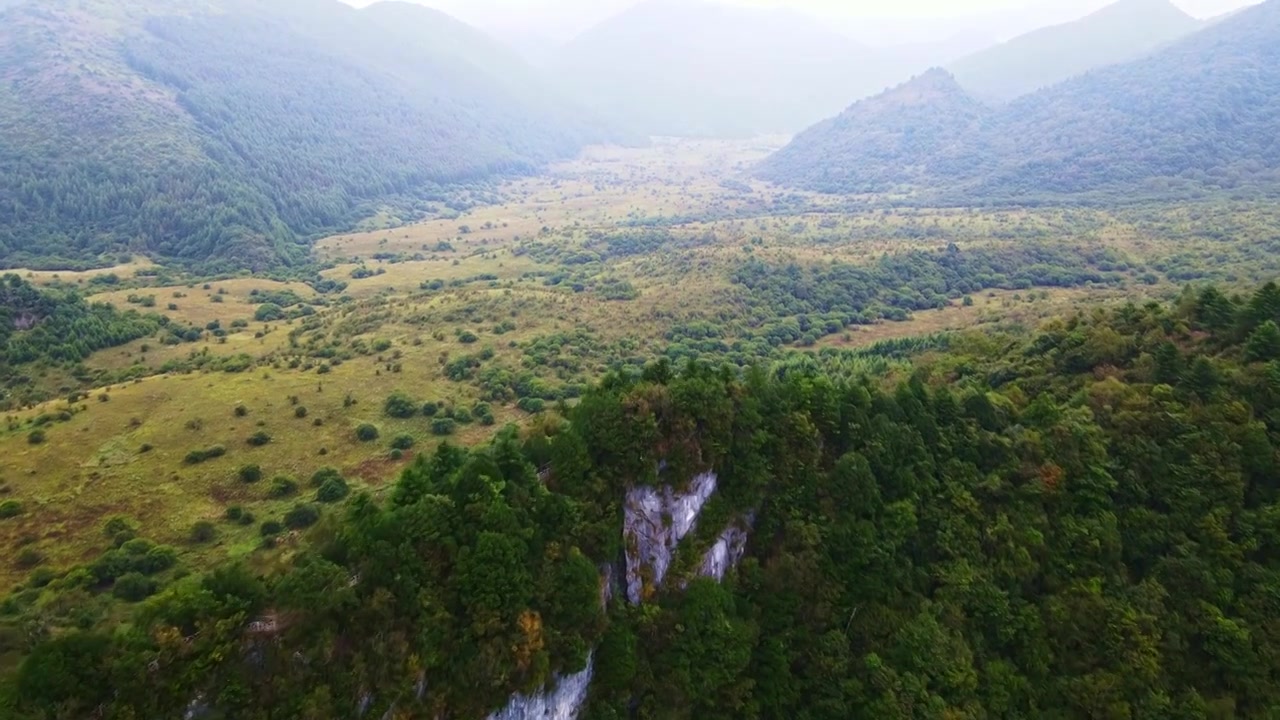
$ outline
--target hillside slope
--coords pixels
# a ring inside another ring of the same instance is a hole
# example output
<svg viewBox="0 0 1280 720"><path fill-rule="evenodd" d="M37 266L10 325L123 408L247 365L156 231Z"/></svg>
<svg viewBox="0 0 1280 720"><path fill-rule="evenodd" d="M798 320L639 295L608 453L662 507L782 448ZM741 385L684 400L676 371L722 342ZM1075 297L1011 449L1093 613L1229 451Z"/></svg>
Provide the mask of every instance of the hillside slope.
<svg viewBox="0 0 1280 720"><path fill-rule="evenodd" d="M126 248L194 262L222 258L253 268L294 261L303 255L302 238L347 224L378 204L426 196L441 185L483 179L498 173L524 172L609 136L539 90L541 83L530 70L479 33L439 13L408 5L358 11L334 0L298 0L269 4L222 0L196 5L157 0L125 6L98 0L58 0L12 7L0 17L0 194L13 211L0 213L0 265L92 263L103 253Z"/></svg>
<svg viewBox="0 0 1280 720"><path fill-rule="evenodd" d="M758 175L773 182L827 192L856 193L904 182L912 184L922 197L965 204L984 201L1185 197L1211 192L1237 195L1280 192L1280 148L1273 139L1280 134L1280 2L1269 0L1141 60L1097 70L1017 100L974 121L954 122L956 100L951 94L919 105L876 112L893 93L856 104L839 119L813 128L760 166ZM944 135L947 143L902 142L880 157L866 139L898 125L905 135ZM898 169L886 177L884 167Z"/></svg>
<svg viewBox="0 0 1280 720"><path fill-rule="evenodd" d="M1076 22L1040 29L956 61L949 69L969 92L984 100L1007 101L1096 68L1135 59L1201 28L1201 23L1185 13L1167 0L1121 0Z"/></svg>
<svg viewBox="0 0 1280 720"><path fill-rule="evenodd" d="M991 111L967 95L950 74L935 68L876 97L857 103L836 117L807 130L781 150L768 158L757 170L764 177L778 183L798 185L823 192L839 193L890 192L897 188L928 182L933 176L963 172L964 168L952 165L955 149L978 128Z"/></svg>
<svg viewBox="0 0 1280 720"><path fill-rule="evenodd" d="M648 0L586 32L563 49L552 65L556 74L578 96L592 99L597 110L649 135L746 136L757 133L796 131L841 109L852 100L882 89L898 78L896 65L810 18L790 11L734 7L695 0Z"/></svg>

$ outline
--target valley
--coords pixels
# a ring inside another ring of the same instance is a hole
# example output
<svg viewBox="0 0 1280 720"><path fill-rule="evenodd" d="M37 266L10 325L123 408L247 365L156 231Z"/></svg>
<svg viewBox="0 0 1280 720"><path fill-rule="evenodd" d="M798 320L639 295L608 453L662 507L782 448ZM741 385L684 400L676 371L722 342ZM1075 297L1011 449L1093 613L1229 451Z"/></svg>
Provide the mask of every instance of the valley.
<svg viewBox="0 0 1280 720"><path fill-rule="evenodd" d="M1280 0L1089 0L980 13L964 5L876 20L871 2L765 8L742 0L539 0L524 20L501 0L452 3L456 18L420 2L345 0L0 0L0 718L7 720L917 720L1272 719L1280 706L1280 180Z"/></svg>
<svg viewBox="0 0 1280 720"><path fill-rule="evenodd" d="M162 284L137 263L89 273L16 273L38 284L64 283L87 288L105 272L119 278L108 290L89 290L88 301L157 312L176 325L200 329L195 341L167 344L149 336L93 353L81 363L88 386L51 367L22 394L11 388L0 438L6 496L24 504L24 516L0 525L0 543L35 549L53 569L91 560L110 543L100 528L114 516L126 517L197 564L228 556L273 565L284 551L261 552L258 524L238 525L224 518L233 506L264 520L282 515L298 500L295 493L272 497L272 479L303 480L334 467L357 488L382 489L399 469L443 440L473 444L493 432L471 412L480 404L490 409L492 424L538 424L540 413L570 403L608 371L638 371L654 357L749 365L806 353L834 364L851 357L882 375L895 367L877 360L876 344L958 331L1021 332L1051 318L1103 304L1175 297L1188 280L1214 280L1247 287L1280 273L1280 258L1261 244L1280 220L1272 208L1250 205L1096 210L841 210L830 197L794 193L742 179L744 168L770 150L767 141L660 141L648 149L595 148L537 178L512 181L497 189L504 202L441 220L329 237L314 252L332 266L319 275L346 288L321 295L306 283L229 275ZM834 267L856 272L899 261L919 264L838 287L859 296L810 298L802 285L746 285L734 276L754 264L769 278ZM936 276L930 263L950 246L1009 274L975 279ZM400 391L416 402L411 418L388 417L383 402ZM416 407L428 403L468 419L438 427ZM191 544L191 528L202 521L218 524L217 540ZM183 462L189 451L225 447L225 455L197 464ZM9 585L20 583L29 570L7 564L0 576ZM262 468L263 481L244 484L237 473L248 464ZM378 439L362 443L355 432L364 423L378 427ZM392 460L391 441L408 436L413 444ZM259 312L272 299L281 311L264 322ZM36 427L48 428L40 445L28 442ZM271 438L262 448L248 444L260 432ZM1044 257L1022 257L1039 246Z"/></svg>

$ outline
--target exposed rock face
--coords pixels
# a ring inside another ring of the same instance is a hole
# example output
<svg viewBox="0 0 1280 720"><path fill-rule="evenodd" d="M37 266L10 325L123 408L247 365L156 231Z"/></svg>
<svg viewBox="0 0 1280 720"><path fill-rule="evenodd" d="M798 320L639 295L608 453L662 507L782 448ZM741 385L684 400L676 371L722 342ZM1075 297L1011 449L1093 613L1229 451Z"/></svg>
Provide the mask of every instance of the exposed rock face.
<svg viewBox="0 0 1280 720"><path fill-rule="evenodd" d="M527 696L519 695L513 697L507 707L490 715L487 720L577 720L585 703L594 668L594 657L588 657L587 665L581 672L560 678L553 689L545 689L539 693Z"/></svg>
<svg viewBox="0 0 1280 720"><path fill-rule="evenodd" d="M744 555L750 527L754 521L754 515L748 515L742 523L735 523L722 532L713 546L708 550L698 571L700 576L722 580L727 571L737 565Z"/></svg>
<svg viewBox="0 0 1280 720"><path fill-rule="evenodd" d="M679 542L691 532L704 505L717 488L717 476L713 473L705 473L694 478L686 493L677 493L670 488L636 487L627 492L623 532L626 554L626 575L627 597L632 604L638 604L644 599L646 583L652 588L660 586L666 575Z"/></svg>

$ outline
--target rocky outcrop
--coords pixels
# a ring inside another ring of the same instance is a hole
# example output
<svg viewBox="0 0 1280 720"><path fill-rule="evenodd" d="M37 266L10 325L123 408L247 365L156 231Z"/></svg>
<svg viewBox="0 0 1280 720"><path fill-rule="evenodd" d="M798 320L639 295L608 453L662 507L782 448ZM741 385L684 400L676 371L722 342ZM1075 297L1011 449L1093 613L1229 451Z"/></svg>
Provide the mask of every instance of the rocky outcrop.
<svg viewBox="0 0 1280 720"><path fill-rule="evenodd" d="M727 572L738 564L745 553L750 527L754 522L754 515L748 515L742 522L733 524L719 535L716 542L706 553L698 571L699 576L722 580Z"/></svg>
<svg viewBox="0 0 1280 720"><path fill-rule="evenodd" d="M533 695L517 695L513 697L507 707L490 715L487 720L577 720L585 703L594 668L594 658L589 655L586 667L581 672L560 678L553 686Z"/></svg>
<svg viewBox="0 0 1280 720"><path fill-rule="evenodd" d="M646 596L646 587L650 590L660 587L666 575L679 542L691 532L704 505L716 490L717 476L713 473L704 473L694 478L686 492L679 493L668 487L636 487L628 491L625 504L623 534L626 553L626 588L628 601L638 605Z"/></svg>

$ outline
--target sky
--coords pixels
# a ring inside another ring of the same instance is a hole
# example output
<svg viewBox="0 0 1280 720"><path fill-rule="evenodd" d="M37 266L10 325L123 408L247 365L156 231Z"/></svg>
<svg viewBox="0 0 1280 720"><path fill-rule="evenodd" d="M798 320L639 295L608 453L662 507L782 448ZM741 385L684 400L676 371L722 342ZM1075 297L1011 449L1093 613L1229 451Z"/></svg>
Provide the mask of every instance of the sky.
<svg viewBox="0 0 1280 720"><path fill-rule="evenodd" d="M787 8L828 19L859 41L877 45L934 42L965 33L982 33L997 42L1046 25L1067 22L1107 5L1110 0L717 0L729 4ZM561 43L639 0L411 0L437 8L518 45ZM1258 0L1173 0L1180 8L1197 17L1209 17L1253 4ZM346 0L358 6L368 4L373 0Z"/></svg>

